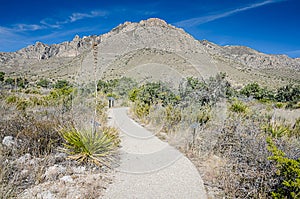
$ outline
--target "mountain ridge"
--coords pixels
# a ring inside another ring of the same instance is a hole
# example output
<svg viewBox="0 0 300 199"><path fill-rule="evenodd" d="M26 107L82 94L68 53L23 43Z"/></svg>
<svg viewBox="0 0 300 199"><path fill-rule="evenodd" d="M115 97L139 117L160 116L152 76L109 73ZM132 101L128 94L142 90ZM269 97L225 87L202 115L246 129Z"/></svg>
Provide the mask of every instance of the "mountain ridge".
<svg viewBox="0 0 300 199"><path fill-rule="evenodd" d="M150 67L157 68L157 63L161 66L165 66L164 72L170 67L184 76L198 76L205 79L220 72L225 72L230 73L228 78L239 83L241 79L246 78L245 82L253 81L253 77L257 76L264 78L273 74L272 70L274 69L277 77L299 81L300 59L296 59L290 58L284 55L270 55L262 53L248 47L242 46L220 46L206 40L199 41L182 29L169 24L164 20L156 18L152 18L138 22L125 22L117 26L107 33L100 35L85 36L81 38L77 35L70 41L49 45L39 42L21 49L15 52L5 53L0 53L0 67L10 73L17 73L18 69L22 73L36 78L43 77L62 77L66 76L71 78L79 74L86 81L90 79L89 74L93 74L94 57L92 47L96 43L98 53L96 59L102 61L97 63L97 74L101 78L126 76L130 68L132 77L134 69L132 65L127 65L128 63L140 68L137 61L130 63L127 59L131 59L131 55L137 60L147 60L149 63L142 62ZM148 76L160 76L159 72L153 71L148 71ZM191 69L186 72L186 64L191 65L198 73ZM286 74L278 74L277 71L282 69L287 70ZM142 75L143 71L139 71L141 75L140 79L145 79ZM142 49L157 49L152 51L146 51ZM164 54L169 54L169 56L164 56ZM119 65L114 66L115 62ZM294 71L299 71L295 74L294 75ZM139 53L139 51L148 53ZM172 79L171 76L166 79ZM172 65L176 65L175 69Z"/></svg>

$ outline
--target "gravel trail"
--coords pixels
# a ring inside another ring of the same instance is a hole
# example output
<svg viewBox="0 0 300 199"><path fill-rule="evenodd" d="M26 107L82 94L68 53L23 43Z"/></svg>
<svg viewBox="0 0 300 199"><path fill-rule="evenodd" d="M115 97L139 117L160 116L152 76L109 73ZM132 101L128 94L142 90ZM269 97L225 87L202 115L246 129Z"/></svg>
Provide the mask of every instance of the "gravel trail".
<svg viewBox="0 0 300 199"><path fill-rule="evenodd" d="M121 161L120 165L116 168L115 179L113 183L108 188L105 193L103 198L108 199L168 199L205 199L207 198L202 179L194 165L182 154L174 148L159 139L154 135L131 119L127 115L128 108L116 108L109 111L109 123L114 126L120 129L121 143L120 155Z"/></svg>

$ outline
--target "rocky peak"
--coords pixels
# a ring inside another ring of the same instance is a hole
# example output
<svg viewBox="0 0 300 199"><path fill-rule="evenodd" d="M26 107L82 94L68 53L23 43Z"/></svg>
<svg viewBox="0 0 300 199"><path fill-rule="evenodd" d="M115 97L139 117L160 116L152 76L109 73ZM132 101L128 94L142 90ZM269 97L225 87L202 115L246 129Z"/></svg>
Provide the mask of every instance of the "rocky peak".
<svg viewBox="0 0 300 199"><path fill-rule="evenodd" d="M140 21L139 24L139 25L146 26L161 26L165 27L168 26L167 22L161 19L157 18L148 18L150 19Z"/></svg>

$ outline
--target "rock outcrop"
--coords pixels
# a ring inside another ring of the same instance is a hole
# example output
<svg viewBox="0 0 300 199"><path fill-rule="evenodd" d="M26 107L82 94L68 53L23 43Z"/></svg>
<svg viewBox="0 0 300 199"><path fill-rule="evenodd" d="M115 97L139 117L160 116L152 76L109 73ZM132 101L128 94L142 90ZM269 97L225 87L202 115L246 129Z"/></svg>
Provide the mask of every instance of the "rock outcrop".
<svg viewBox="0 0 300 199"><path fill-rule="evenodd" d="M295 59L291 58L286 55L271 55L262 53L248 47L242 46L219 46L210 42L204 40L200 42L207 48L209 53L222 59L234 61L248 68L261 69L281 69L279 68L287 69L287 68L300 71L300 58Z"/></svg>

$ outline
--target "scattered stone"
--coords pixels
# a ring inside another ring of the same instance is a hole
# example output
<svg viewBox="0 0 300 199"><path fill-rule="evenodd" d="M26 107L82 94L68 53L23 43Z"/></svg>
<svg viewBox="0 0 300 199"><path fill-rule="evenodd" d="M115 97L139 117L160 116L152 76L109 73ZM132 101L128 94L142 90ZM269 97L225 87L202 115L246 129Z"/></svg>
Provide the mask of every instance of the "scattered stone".
<svg viewBox="0 0 300 199"><path fill-rule="evenodd" d="M5 136L3 139L2 143L4 146L11 147L17 144L15 143L17 142L15 142L13 137L11 136Z"/></svg>
<svg viewBox="0 0 300 199"><path fill-rule="evenodd" d="M86 170L87 169L83 166L79 166L81 167L72 167L73 173L77 174L81 174L85 172Z"/></svg>
<svg viewBox="0 0 300 199"><path fill-rule="evenodd" d="M60 178L60 181L62 181L66 183L73 183L74 181L72 177L68 175L69 176L62 176L64 177Z"/></svg>
<svg viewBox="0 0 300 199"><path fill-rule="evenodd" d="M53 193L49 190L42 192L37 194L37 198L46 199L55 199L56 198L54 194L53 196Z"/></svg>
<svg viewBox="0 0 300 199"><path fill-rule="evenodd" d="M30 160L31 159L31 155L28 153L26 153L26 154L22 156L18 159L17 160L16 162L19 164L24 164Z"/></svg>
<svg viewBox="0 0 300 199"><path fill-rule="evenodd" d="M46 171L43 177L47 180L56 180L59 176L64 174L66 172L66 168L60 165L55 165L50 167L46 170Z"/></svg>
<svg viewBox="0 0 300 199"><path fill-rule="evenodd" d="M56 154L55 155L55 162L57 163L58 162L62 162L67 158L67 154L65 153L58 153Z"/></svg>

